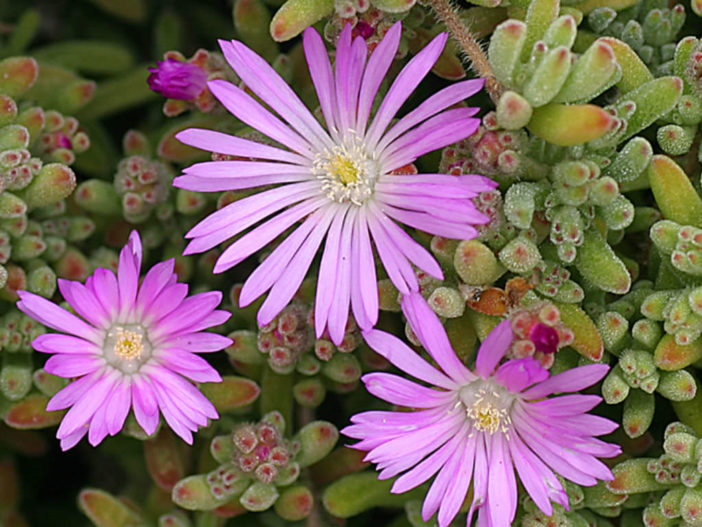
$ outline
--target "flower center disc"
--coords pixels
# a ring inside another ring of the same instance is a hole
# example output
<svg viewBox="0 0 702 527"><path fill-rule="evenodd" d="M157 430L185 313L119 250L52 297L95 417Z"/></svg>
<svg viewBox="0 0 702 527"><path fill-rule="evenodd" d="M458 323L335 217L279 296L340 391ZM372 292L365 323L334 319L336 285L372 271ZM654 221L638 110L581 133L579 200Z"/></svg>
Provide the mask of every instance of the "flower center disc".
<svg viewBox="0 0 702 527"><path fill-rule="evenodd" d="M125 373L133 373L137 371L142 364L152 356L152 346L147 337L144 328L137 324L129 324L131 325L113 326L108 332L103 347L105 359L111 365Z"/></svg>
<svg viewBox="0 0 702 527"><path fill-rule="evenodd" d="M497 432L508 433L511 420L508 409L511 401L508 393L500 387L483 385L479 387L468 385L461 391L461 399L466 410L466 416L470 419L475 430L493 435Z"/></svg>
<svg viewBox="0 0 702 527"><path fill-rule="evenodd" d="M330 161L330 170L337 179L346 186L357 181L358 179L358 171L353 162L350 160L341 156L337 155Z"/></svg>
<svg viewBox="0 0 702 527"><path fill-rule="evenodd" d="M352 135L347 137L345 144L335 146L330 150L319 151L316 156L312 166L312 172L321 183L321 191L330 199L339 203L351 202L359 206L372 196L378 175L378 164L368 156L360 139Z"/></svg>

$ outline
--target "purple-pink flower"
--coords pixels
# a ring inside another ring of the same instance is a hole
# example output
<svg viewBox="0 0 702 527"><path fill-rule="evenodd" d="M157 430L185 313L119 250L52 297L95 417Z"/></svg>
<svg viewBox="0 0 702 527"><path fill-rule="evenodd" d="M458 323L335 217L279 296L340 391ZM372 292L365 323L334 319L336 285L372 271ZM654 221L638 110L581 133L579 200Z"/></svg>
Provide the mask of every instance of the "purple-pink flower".
<svg viewBox="0 0 702 527"><path fill-rule="evenodd" d="M206 86L207 77L207 73L198 65L170 58L166 60L157 62L157 66L149 68L150 75L147 80L150 89L159 93L168 98L183 100L191 100L198 96Z"/></svg>
<svg viewBox="0 0 702 527"><path fill-rule="evenodd" d="M159 422L159 410L172 430L188 443L192 443L192 432L219 416L214 407L188 379L198 382L220 382L220 375L196 353L219 351L232 343L230 339L204 330L221 324L229 318L230 312L216 309L222 298L221 292L204 292L187 297L188 285L177 282L172 258L151 268L139 285L142 248L138 232L131 232L128 244L121 250L117 277L111 270L99 268L83 283L59 279L58 284L62 295L78 316L35 294L20 290L18 308L44 325L66 334L47 333L36 338L32 345L37 351L54 354L44 365L45 370L60 377L76 379L56 394L46 406L49 411L69 408L56 433L64 450L71 448L87 433L90 444L97 445L109 434L114 435L120 431L131 408L136 420L147 434L153 434Z"/></svg>
<svg viewBox="0 0 702 527"><path fill-rule="evenodd" d="M586 413L601 401L600 396L573 394L550 397L555 394L577 392L598 382L610 368L604 364L593 364L571 369L552 376L532 357L501 362L513 339L510 321L502 321L482 343L478 352L474 371L470 371L457 357L438 318L416 293L403 299L403 309L414 332L440 369L435 368L397 338L378 329L363 334L369 346L397 367L429 385L425 386L390 373L371 373L362 377L368 390L383 400L416 411L369 411L353 416L351 425L342 430L345 435L362 440L353 447L369 451L365 459L378 464L381 480L397 476L391 492L401 493L416 487L435 476L424 501L422 515L426 521L438 511L438 526L446 527L458 512L473 481L473 498L467 522L470 527L474 511L478 510L478 525L482 527L507 527L512 525L517 506L517 476L536 505L549 517L553 512L552 501L568 509L568 496L555 474L586 487L613 478L610 469L596 458L617 456L621 448L594 438L614 430L618 425L604 418Z"/></svg>
<svg viewBox="0 0 702 527"><path fill-rule="evenodd" d="M483 80L465 80L437 92L394 123L397 113L439 57L448 36L442 32L402 68L372 116L374 101L400 44L401 24L394 24L369 57L363 37L352 39L350 26L346 25L339 39L333 69L321 36L311 27L304 32L304 50L326 127L321 124L273 68L240 41L220 41L224 56L247 88L276 113L270 112L243 89L222 79L208 82L209 89L231 113L275 142L276 146L204 129L188 129L175 136L185 144L221 154L245 159L196 163L173 182L176 187L205 192L275 186L234 202L209 216L186 234L191 239L185 254L205 251L233 237L239 236L220 256L213 271L222 272L243 261L300 222L245 281L239 300L243 307L270 290L257 315L260 326L269 323L293 298L325 238L319 271L315 308L315 328L319 337L327 327L331 338L337 344L342 341L350 307L359 326L367 330L377 323L378 297L373 244L390 279L403 295L419 289L413 265L435 277L442 278L441 268L430 253L397 224L401 224L451 239L471 239L477 234L473 225L486 222L488 218L478 211L470 199L497 186L489 179L475 175L393 174L424 154L467 137L478 128L477 108L451 107L481 89Z"/></svg>

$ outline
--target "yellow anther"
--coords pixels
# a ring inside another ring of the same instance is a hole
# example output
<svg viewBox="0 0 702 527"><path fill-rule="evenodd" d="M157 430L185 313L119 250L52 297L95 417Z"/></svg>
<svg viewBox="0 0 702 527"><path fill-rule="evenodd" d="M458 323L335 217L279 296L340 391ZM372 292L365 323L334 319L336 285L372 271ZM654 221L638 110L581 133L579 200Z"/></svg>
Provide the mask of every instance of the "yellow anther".
<svg viewBox="0 0 702 527"><path fill-rule="evenodd" d="M144 352L143 336L139 333L127 330L121 328L117 328L117 341L114 346L114 352L116 356L122 359L130 359L137 358Z"/></svg>

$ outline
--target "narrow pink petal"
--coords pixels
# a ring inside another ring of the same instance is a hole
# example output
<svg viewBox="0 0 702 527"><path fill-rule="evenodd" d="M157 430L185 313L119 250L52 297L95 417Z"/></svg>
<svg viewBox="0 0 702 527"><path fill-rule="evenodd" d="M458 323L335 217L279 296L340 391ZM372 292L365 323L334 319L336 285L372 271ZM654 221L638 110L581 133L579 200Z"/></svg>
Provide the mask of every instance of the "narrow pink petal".
<svg viewBox="0 0 702 527"><path fill-rule="evenodd" d="M439 185L437 189L449 185L460 184L452 193L446 195L449 197L473 197L482 192L493 190L498 186L497 182L487 177L469 174L456 176L447 174L424 174L383 174L382 181L377 184L395 183L400 185L400 188L407 184L430 184ZM460 187L471 191L469 194L455 194Z"/></svg>
<svg viewBox="0 0 702 527"><path fill-rule="evenodd" d="M308 142L264 108L242 89L225 80L213 80L208 82L208 87L215 97L236 117L246 124L257 130L294 151L307 158L312 159L314 155Z"/></svg>
<svg viewBox="0 0 702 527"><path fill-rule="evenodd" d="M512 359L500 365L494 375L493 379L504 386L511 392L516 393L520 392L527 387L548 378L549 374L548 370L542 367L538 361L532 357L526 357L522 359Z"/></svg>
<svg viewBox="0 0 702 527"><path fill-rule="evenodd" d="M142 368L142 372L149 377L152 383L156 382L166 387L173 397L177 397L186 404L198 412L212 419L218 418L218 414L215 408L209 400L196 388L192 384L181 377L165 369L147 363Z"/></svg>
<svg viewBox="0 0 702 527"><path fill-rule="evenodd" d="M136 380L132 385L132 396L135 419L147 435L151 435L155 432L159 422L159 416L158 407L155 395L153 394L152 389L148 383L142 379L140 382Z"/></svg>
<svg viewBox="0 0 702 527"><path fill-rule="evenodd" d="M84 427L71 434L65 437L60 440L60 446L62 451L66 451L72 448L85 436L88 431L88 427Z"/></svg>
<svg viewBox="0 0 702 527"><path fill-rule="evenodd" d="M458 504L452 503L444 504L448 496L447 492L450 487L461 487L461 482L458 481L459 475L459 464L462 462L467 443L467 432L456 447L452 457L447 460L441 468L437 476L430 487L424 500L421 512L424 521L428 521L431 517L441 506L444 511L444 516L439 522L439 527L445 527L446 523L447 509L451 510L460 508L464 497L461 497ZM475 440L470 443L474 449ZM472 470L472 459L471 461L471 472Z"/></svg>
<svg viewBox="0 0 702 527"><path fill-rule="evenodd" d="M356 321L361 329L370 329L377 323L379 306L378 287L375 266L375 261L369 235L365 210L361 209L358 214L352 241L352 261L351 266L354 276L352 280L353 285L351 289L353 314Z"/></svg>
<svg viewBox="0 0 702 527"><path fill-rule="evenodd" d="M172 258L166 261L161 262L153 266L146 274L138 291L136 302L138 314L142 315L156 298L168 284L174 274L175 260Z"/></svg>
<svg viewBox="0 0 702 527"><path fill-rule="evenodd" d="M108 428L106 418L110 405L110 394L105 399L104 404L100 406L90 420L88 427L88 440L90 445L94 447L98 445L108 434Z"/></svg>
<svg viewBox="0 0 702 527"><path fill-rule="evenodd" d="M303 46L311 78L315 88L323 115L327 124L328 129L334 136L334 131L338 126L335 120L336 104L333 75L328 53L320 35L312 27L308 27L304 32L303 37Z"/></svg>
<svg viewBox="0 0 702 527"><path fill-rule="evenodd" d="M343 223L349 207L337 207L337 212L330 226L321 260L317 282L314 317L316 338L320 338L326 328L330 310L333 301L339 268L339 247Z"/></svg>
<svg viewBox="0 0 702 527"><path fill-rule="evenodd" d="M198 332L206 329L210 329L223 324L230 318L232 314L230 311L222 310L214 310L207 316L196 323L187 325L168 336L168 338L175 337L186 334Z"/></svg>
<svg viewBox="0 0 702 527"><path fill-rule="evenodd" d="M22 311L44 325L56 330L74 335L99 345L102 341L101 332L95 328L90 326L76 316L46 299L38 295L24 291L17 291L21 300L17 304L18 309Z"/></svg>
<svg viewBox="0 0 702 527"><path fill-rule="evenodd" d="M239 298L239 306L243 307L249 304L272 287L284 271L290 261L307 238L312 230L316 227L321 217L327 209L323 208L318 210L305 220L302 224L283 240L249 276L242 287Z"/></svg>
<svg viewBox="0 0 702 527"><path fill-rule="evenodd" d="M488 484L489 513L493 525L511 525L515 515L517 506L517 490L513 464L504 435L497 433L489 436L489 456L490 460Z"/></svg>
<svg viewBox="0 0 702 527"><path fill-rule="evenodd" d="M412 291L417 291L419 287L415 273L410 264L401 252L395 245L387 234L385 230L380 222L379 217L382 213L371 203L368 210L367 221L374 243L383 266L394 286L403 294L408 294Z"/></svg>
<svg viewBox="0 0 702 527"><path fill-rule="evenodd" d="M48 333L37 336L32 343L32 347L39 352L52 353L62 353L76 355L98 355L102 353L101 348L92 342L79 338L61 334Z"/></svg>
<svg viewBox="0 0 702 527"><path fill-rule="evenodd" d="M465 444L465 449L463 453L462 459L458 460L458 464L455 470L454 477L450 481L447 489L441 501L438 516L439 527L446 527L455 517L463 503L467 494L473 470L477 441L475 437L470 437L467 430L463 434L463 440Z"/></svg>
<svg viewBox="0 0 702 527"><path fill-rule="evenodd" d="M131 382L130 378L126 378L119 381L115 387L109 400L106 405L107 406L106 421L108 433L112 436L118 433L122 428L131 407Z"/></svg>
<svg viewBox="0 0 702 527"><path fill-rule="evenodd" d="M189 428L183 421L189 421L186 417L171 400L166 392L161 387L154 383L151 386L161 412L169 427L188 444L192 445L193 441L192 430L196 430L197 426L193 423Z"/></svg>
<svg viewBox="0 0 702 527"><path fill-rule="evenodd" d="M176 139L183 143L203 150L227 155L270 160L298 164L305 164L309 161L301 156L278 148L232 135L208 129L189 128L175 134Z"/></svg>
<svg viewBox="0 0 702 527"><path fill-rule="evenodd" d="M524 444L518 434L511 434L507 443L521 482L527 492L542 512L548 516L552 516L553 510L549 495L556 493L564 493L562 486L551 470Z"/></svg>
<svg viewBox="0 0 702 527"><path fill-rule="evenodd" d="M337 44L335 82L339 114L338 119L340 127L340 132L343 136L348 134L348 130L355 129L359 90L367 53L365 38L358 36L351 43L351 27L348 23L344 28ZM342 40L345 40L344 32L348 32L348 45L341 45Z"/></svg>
<svg viewBox="0 0 702 527"><path fill-rule="evenodd" d="M175 332L198 322L207 316L218 306L222 299L222 293L219 291L209 291L190 296L180 303L180 305L165 317L152 321L153 326L149 332L149 336L158 339L168 334Z"/></svg>
<svg viewBox="0 0 702 527"><path fill-rule="evenodd" d="M409 260L416 266L430 275L440 280L443 280L443 273L439 264L430 253L413 239L384 214L380 213L375 215L388 235L403 254Z"/></svg>
<svg viewBox="0 0 702 527"><path fill-rule="evenodd" d="M361 377L368 391L374 395L390 403L415 408L430 408L450 404L455 397L455 393L430 389L395 375L384 373L371 373Z"/></svg>
<svg viewBox="0 0 702 527"><path fill-rule="evenodd" d="M394 170L414 161L422 155L444 147L461 140L473 134L480 124L480 120L472 117L479 110L475 108L457 108L443 112L433 117L394 141L380 154L383 171L388 172Z"/></svg>
<svg viewBox="0 0 702 527"><path fill-rule="evenodd" d="M183 173L204 178L227 178L234 180L239 178L256 177L271 175L299 174L310 175L310 167L287 163L241 160L220 160L216 161L207 161L193 164L183 170Z"/></svg>
<svg viewBox="0 0 702 527"><path fill-rule="evenodd" d="M337 281L335 285L334 299L329 311L327 323L331 340L334 344L339 345L343 339L349 314L349 307L351 291L351 240L353 233L353 228L358 210L354 207L349 209L344 221L339 244L339 255L337 277Z"/></svg>
<svg viewBox="0 0 702 527"><path fill-rule="evenodd" d="M500 361L506 353L514 338L510 320L504 320L497 325L489 334L481 344L476 359L475 373L484 378L490 377Z"/></svg>
<svg viewBox="0 0 702 527"><path fill-rule="evenodd" d="M90 396L85 396L78 399L64 417L57 432L57 437L60 439L71 434L90 421L93 415L101 405L105 402L106 398L121 375L114 370L112 370L95 382L90 390Z"/></svg>
<svg viewBox="0 0 702 527"><path fill-rule="evenodd" d="M402 305L403 312L407 318L410 326L424 347L445 373L455 381L460 384L472 381L476 378L474 374L464 366L452 348L445 330L438 317L418 292L403 296Z"/></svg>
<svg viewBox="0 0 702 527"><path fill-rule="evenodd" d="M365 69L359 93L358 109L357 114L357 131L362 134L365 130L370 114L372 105L378 90L387 73L389 68L397 53L400 41L402 31L401 22L396 22L386 33L371 55Z"/></svg>
<svg viewBox="0 0 702 527"><path fill-rule="evenodd" d="M530 407L553 417L567 417L586 412L597 406L602 399L599 395L588 395L574 394L572 395L566 395L530 403Z"/></svg>
<svg viewBox="0 0 702 527"><path fill-rule="evenodd" d="M603 378L609 370L609 366L605 364L592 364L584 366L570 369L553 376L524 392L523 395L525 399L538 399L559 392L577 392L594 384Z"/></svg>
<svg viewBox="0 0 702 527"><path fill-rule="evenodd" d="M412 199L418 196L436 198L460 199L477 197L481 191L474 189L469 180L462 179L462 176L442 175L433 175L437 181L416 181L412 175L405 176L383 175L376 185L376 193Z"/></svg>
<svg viewBox="0 0 702 527"><path fill-rule="evenodd" d="M165 347L170 345L195 353L203 353L220 351L233 343L232 339L215 333L207 333L203 332L179 336L165 341Z"/></svg>
<svg viewBox="0 0 702 527"><path fill-rule="evenodd" d="M227 60L247 87L281 116L299 133L313 145L321 144L331 147L332 143L328 135L297 95L272 67L261 57L241 42L235 40L228 42L220 40L221 47Z"/></svg>
<svg viewBox="0 0 702 527"><path fill-rule="evenodd" d="M389 144L405 132L423 121L472 95L476 93L483 87L484 79L472 79L459 82L442 89L425 100L416 108L403 117L386 132L378 145L377 149L382 150Z"/></svg>
<svg viewBox="0 0 702 527"><path fill-rule="evenodd" d="M389 216L402 223L428 233L452 239L460 239L465 240L477 237L477 230L472 226L465 224L457 224L428 214L400 209L391 206L387 204L383 204L381 209Z"/></svg>
<svg viewBox="0 0 702 527"><path fill-rule="evenodd" d="M489 461L486 449L486 440L482 432L476 432L476 444L473 479L473 500L467 516L467 525L472 525L472 520L475 510L484 506L487 495L487 488L489 476L488 465L489 467ZM482 525L479 518L478 524Z"/></svg>
<svg viewBox="0 0 702 527"><path fill-rule="evenodd" d="M121 250L119 259L118 276L119 299L120 311L119 318L123 321L134 308L139 279L140 265L140 258L137 259L132 247L128 244Z"/></svg>
<svg viewBox="0 0 702 527"><path fill-rule="evenodd" d="M242 261L271 242L278 236L301 219L313 212L328 201L325 196L317 198L312 198L297 204L282 212L249 232L232 243L221 255L218 259L217 266L223 268L229 268L237 265Z"/></svg>
<svg viewBox="0 0 702 527"><path fill-rule="evenodd" d="M273 285L269 294L256 315L259 325L265 325L271 322L283 309L290 301L301 285L335 214L335 209L331 207L326 207L310 218L310 221L314 220L315 224L306 240L302 243L293 257L287 262L287 266Z"/></svg>
<svg viewBox="0 0 702 527"><path fill-rule="evenodd" d="M185 175L177 177L173 180L173 185L178 188L200 192L217 192L231 190L236 190L249 189L269 185L279 185L289 183L296 183L309 181L310 177L309 174L303 173L295 174L267 175L244 177L240 178L220 177L208 177L189 175Z"/></svg>
<svg viewBox="0 0 702 527"><path fill-rule="evenodd" d="M553 449L554 445L549 442L545 441L539 432L533 428L527 419L522 418L517 410L513 414L514 429L529 448L556 473L580 485L589 486L596 484L597 480L589 474L574 466L561 455L561 453Z"/></svg>
<svg viewBox="0 0 702 527"><path fill-rule="evenodd" d="M383 203L404 209L427 213L432 216L454 223L483 224L489 222L489 217L478 211L474 203L469 199L464 198L460 199L454 199L443 197L426 196L420 194L416 196L386 193L377 191L375 195L376 199Z"/></svg>
<svg viewBox="0 0 702 527"><path fill-rule="evenodd" d="M83 397L103 376L103 371L96 371L77 380L72 382L55 394L47 404L47 411L61 410L67 408L75 403Z"/></svg>
<svg viewBox="0 0 702 527"><path fill-rule="evenodd" d="M220 382L221 378L217 372L207 361L196 355L187 351L174 348L165 349L159 348L155 355L155 357L163 366L183 375L188 376L185 372L201 372L203 377L206 376L208 380L199 382Z"/></svg>
<svg viewBox="0 0 702 527"><path fill-rule="evenodd" d="M44 369L48 372L59 377L68 378L78 377L92 372L100 368L105 364L104 359L96 355L80 354L58 354L49 358L44 365Z"/></svg>
<svg viewBox="0 0 702 527"><path fill-rule="evenodd" d="M92 280L87 284L91 289L103 307L105 311L113 320L116 318L119 305L119 288L116 277L112 271L107 269L97 268L92 276Z"/></svg>
<svg viewBox="0 0 702 527"><path fill-rule="evenodd" d="M425 428L419 428L394 438L386 442L369 452L365 459L378 463L385 463L399 461L412 456L407 462L403 470L415 464L418 459L413 456L417 453L421 454L420 458L430 454L454 436L465 422L465 417L458 412L447 412L441 419Z"/></svg>
<svg viewBox="0 0 702 527"><path fill-rule="evenodd" d="M84 285L78 282L74 282L59 278L57 282L60 291L63 296L76 313L87 321L93 326L101 328L108 326L110 321L108 315L99 301L92 292Z"/></svg>
<svg viewBox="0 0 702 527"><path fill-rule="evenodd" d="M227 231L227 236L221 238L214 245L223 241L233 234L228 234L228 229L233 225L237 226L242 221L247 219L254 214L257 219L247 223L247 226L287 206L307 198L318 195L319 184L315 182L305 182L272 189L235 201L210 215L194 227L185 236L189 238L200 237L219 232L223 230ZM235 234L244 229L231 230Z"/></svg>
<svg viewBox="0 0 702 527"><path fill-rule="evenodd" d="M154 320L158 320L163 318L179 307L186 297L188 293L188 285L183 283L175 283L175 284L164 287L162 291L153 299L148 308L142 315L142 323L147 327L153 325ZM153 339L153 335L149 337Z"/></svg>
<svg viewBox="0 0 702 527"><path fill-rule="evenodd" d="M426 46L408 62L398 75L385 96L369 128L366 138L366 145L370 150L374 150L377 144L396 113L433 66L440 54L447 40L447 33L440 33Z"/></svg>
<svg viewBox="0 0 702 527"><path fill-rule="evenodd" d="M397 367L420 380L450 390L456 389L458 384L429 364L397 337L383 331L373 329L362 333L366 343L375 351Z"/></svg>
<svg viewBox="0 0 702 527"><path fill-rule="evenodd" d="M458 447L465 442L468 431L468 426L465 422L460 431L452 438L420 463L398 478L394 483L391 489L392 493L403 493L416 487L428 480L442 468L449 458L454 457Z"/></svg>

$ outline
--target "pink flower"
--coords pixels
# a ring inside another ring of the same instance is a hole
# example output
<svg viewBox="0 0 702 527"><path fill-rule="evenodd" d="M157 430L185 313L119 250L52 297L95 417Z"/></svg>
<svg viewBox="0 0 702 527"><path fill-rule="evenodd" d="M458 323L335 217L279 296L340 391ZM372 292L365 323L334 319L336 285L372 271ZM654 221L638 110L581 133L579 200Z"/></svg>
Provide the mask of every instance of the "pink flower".
<svg viewBox="0 0 702 527"><path fill-rule="evenodd" d="M45 364L45 371L64 378L77 378L53 397L46 406L49 411L69 408L57 432L63 451L71 448L87 433L90 444L97 445L109 434L114 435L121 430L129 411L133 409L136 420L147 434L153 434L159 422L159 410L170 427L186 442L192 443L192 432L219 416L214 407L186 378L199 382L220 382L220 376L209 364L194 353L218 351L231 344L231 339L202 330L224 323L230 316L229 312L215 309L222 299L221 292L206 292L187 297L188 286L177 282L173 258L152 267L139 285L142 250L139 234L134 231L120 254L118 275L107 269L98 268L85 284L60 279L58 283L61 293L78 316L35 294L20 290L18 308L44 325L66 334L42 334L32 342L37 351L54 354Z"/></svg>
<svg viewBox="0 0 702 527"><path fill-rule="evenodd" d="M362 440L353 447L369 451L366 459L378 464L380 480L402 475L393 483L392 492L401 493L416 487L436 475L424 501L422 514L425 521L438 511L438 526L446 527L458 513L472 480L474 496L466 525L471 525L472 515L478 509L478 525L482 527L507 527L512 525L517 505L516 473L526 491L544 514L552 515L552 500L568 509L568 498L556 474L581 485L590 486L601 480L613 480L611 470L596 458L617 456L621 448L592 437L612 432L618 425L601 417L585 413L601 402L600 396L575 394L551 397L555 393L577 392L599 381L610 368L604 364L593 364L575 368L552 376L531 357L500 363L513 339L510 321L502 321L485 339L478 352L474 372L465 367L455 354L437 317L417 294L403 299L403 309L413 330L440 369L433 367L396 337L378 330L367 331L364 335L369 346L399 368L431 386L427 387L390 373L371 373L362 377L367 389L376 396L395 405L418 409L414 411L369 411L352 417L353 424L342 431L345 435Z"/></svg>
<svg viewBox="0 0 702 527"><path fill-rule="evenodd" d="M470 198L496 187L496 183L482 176L431 174L398 175L393 173L423 155L471 135L478 127L477 108L449 108L481 89L483 80L466 80L439 91L393 124L394 117L439 57L448 35L439 34L402 69L371 119L373 101L397 52L401 33L401 23L395 23L368 58L364 37L351 38L351 27L346 25L339 39L334 70L322 39L313 28L304 32L304 50L326 125L322 126L282 78L265 61L239 41L220 41L225 58L248 88L279 115L272 114L244 90L224 80L209 81L208 88L233 115L280 145L273 146L210 130L188 128L176 136L183 143L209 151L249 159L198 163L188 168L173 183L179 188L207 192L275 186L229 204L195 226L186 236L192 239L185 254L203 252L233 237L239 236L220 256L213 271L222 273L266 246L297 223L301 222L248 278L241 291L240 303L243 307L270 290L258 313L258 323L265 326L289 303L301 283L326 236L319 272L315 308L316 336L321 336L326 328L336 345L342 341L350 307L360 328L369 329L378 321L378 294L373 249L374 244L386 273L400 292L407 294L419 288L412 264L434 277L443 278L440 266L426 249L411 238L397 223L451 239L471 239L477 234L473 225L487 222L487 217L477 211Z"/></svg>
<svg viewBox="0 0 702 527"><path fill-rule="evenodd" d="M157 67L148 68L151 73L147 80L150 89L159 93L168 98L183 100L191 100L198 96L205 87L207 79L207 74L203 69L196 65L188 62L184 62L171 58L166 60L157 62Z"/></svg>

